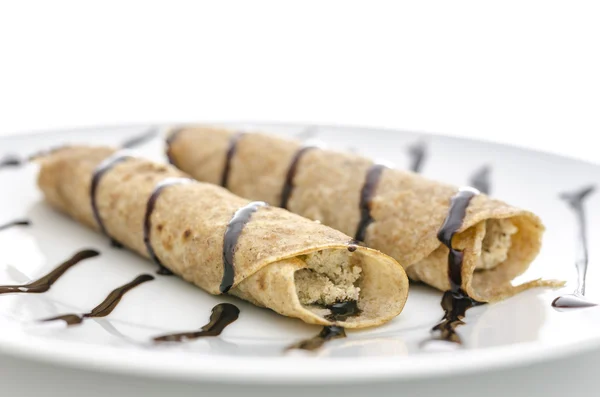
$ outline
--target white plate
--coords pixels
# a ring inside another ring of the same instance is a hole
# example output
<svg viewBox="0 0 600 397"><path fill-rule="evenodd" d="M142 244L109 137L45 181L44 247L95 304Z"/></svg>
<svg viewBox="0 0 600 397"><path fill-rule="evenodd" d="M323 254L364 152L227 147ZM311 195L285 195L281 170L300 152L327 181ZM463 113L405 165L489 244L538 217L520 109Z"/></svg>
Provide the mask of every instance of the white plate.
<svg viewBox="0 0 600 397"><path fill-rule="evenodd" d="M575 215L558 196L560 192L599 182L599 167L570 159L504 146L451 138L394 131L326 126L318 128L318 138L332 147L357 150L365 155L393 161L400 168L406 168L411 160L406 147L421 140L428 146L423 175L459 185L467 184L472 173L486 164L491 166L492 195L540 214L547 227L543 250L521 281L539 277L565 279L571 283L563 290L533 289L503 302L471 308L459 333L465 343L461 349L435 352L423 350L419 344L429 336L429 330L442 316L439 291L413 284L404 313L389 323L376 329L348 332L348 338L331 342L316 353L284 352L285 346L317 333L320 329L228 297L212 296L175 277L159 277L130 291L110 316L71 328L41 327L34 320L67 313L85 313L105 298L107 293L142 273L155 273L153 264L128 252L112 248L104 237L51 210L42 201L35 184L36 166L0 170L0 224L19 218L30 218L34 225L27 228L12 228L0 232L0 284L16 284L41 276L79 250L90 246L103 254L73 267L47 293L0 295L0 350L6 353L73 366L156 377L235 382L274 383L299 383L352 382L437 376L517 365L554 358L599 346L600 307L558 312L550 304L560 293L572 291L576 277L574 264L577 247ZM148 125L80 130L0 138L0 152L25 154L64 143L117 144L148 129ZM240 319L225 329L221 336L168 347L149 344L150 338L167 332L195 330L205 324L215 303L234 302L241 310ZM592 243L589 250L588 297L600 302L599 247ZM586 205L590 243L600 240L600 194L589 196ZM252 124L236 124L240 129L258 129L281 134L299 134L305 126ZM137 148L140 153L164 162L162 140L156 139Z"/></svg>

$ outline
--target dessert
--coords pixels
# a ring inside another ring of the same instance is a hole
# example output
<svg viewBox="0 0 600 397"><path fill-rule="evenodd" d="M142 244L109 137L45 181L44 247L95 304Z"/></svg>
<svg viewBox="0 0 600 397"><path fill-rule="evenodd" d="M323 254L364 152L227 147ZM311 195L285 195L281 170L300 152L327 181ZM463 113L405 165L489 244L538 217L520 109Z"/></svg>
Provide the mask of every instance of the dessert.
<svg viewBox="0 0 600 397"><path fill-rule="evenodd" d="M351 238L335 230L282 209L240 198L220 187L194 181L174 167L150 162L107 147L70 146L55 150L37 159L41 166L38 183L48 203L78 221L107 235L118 246L123 246L155 261L162 274L171 272L213 294L231 294L284 315L298 318L308 323L349 328L359 328L379 325L395 317L401 312L407 298L408 280L402 267L390 257L372 249L357 245Z"/></svg>
<svg viewBox="0 0 600 397"><path fill-rule="evenodd" d="M424 282L442 291L458 291L478 302L498 301L531 287L562 284L552 281L534 280L514 287L511 281L526 270L539 251L544 227L537 215L476 192L467 198L462 215L454 218L452 227L440 233L445 220L450 216L453 200L461 194L457 187L430 180L412 172L393 169L353 153L344 153L303 145L299 142L259 133L243 133L226 129L198 126L179 128L171 131L167 139L167 154L172 163L198 180L224 186L235 194L285 208L302 216L319 221L395 258L405 269L412 280ZM453 251L460 253L460 261L450 258Z"/></svg>

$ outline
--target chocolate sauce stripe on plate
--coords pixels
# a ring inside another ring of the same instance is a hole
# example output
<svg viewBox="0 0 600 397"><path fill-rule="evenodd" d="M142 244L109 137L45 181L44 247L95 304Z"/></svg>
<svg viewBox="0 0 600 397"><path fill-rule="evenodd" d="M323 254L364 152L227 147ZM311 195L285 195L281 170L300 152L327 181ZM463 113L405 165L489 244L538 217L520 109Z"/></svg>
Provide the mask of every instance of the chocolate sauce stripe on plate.
<svg viewBox="0 0 600 397"><path fill-rule="evenodd" d="M221 303L212 308L209 323L202 327L200 331L186 332L165 335L152 339L156 342L182 342L199 338L201 337L216 336L220 335L226 327L238 319L240 311L235 305L227 303Z"/></svg>
<svg viewBox="0 0 600 397"><path fill-rule="evenodd" d="M124 149L128 149L136 147L144 144L148 142L157 137L159 132L156 127L152 127L138 135L133 136L127 139L121 143L120 147Z"/></svg>
<svg viewBox="0 0 600 397"><path fill-rule="evenodd" d="M0 286L0 294L13 293L42 293L48 291L51 287L67 270L84 260L101 255L98 251L87 249L79 252L69 259L61 264L46 275L40 278L39 279L23 285L19 285L9 286L11 285Z"/></svg>
<svg viewBox="0 0 600 397"><path fill-rule="evenodd" d="M439 331L440 333L437 339L460 344L462 342L456 331L457 327L464 324L463 320L468 309L483 304L472 299L464 294L457 295L451 291L446 291L442 298L441 305L444 312L444 316L438 324L432 328L432 331Z"/></svg>
<svg viewBox="0 0 600 397"><path fill-rule="evenodd" d="M588 263L588 243L586 221L586 215L584 205L584 201L595 191L596 186L590 185L572 192L562 193L559 197L566 201L573 211L575 215L577 223L577 244L578 244L576 256L575 266L577 273L577 287L573 294L562 295L553 300L552 306L556 308L578 308L596 306L597 304L585 298L586 286L586 279Z"/></svg>
<svg viewBox="0 0 600 397"><path fill-rule="evenodd" d="M28 162L43 156L51 154L57 150L65 147L65 145L54 147L36 152L24 158L14 154L3 155L0 159L0 169L11 167L19 167L24 165ZM155 138L158 134L158 130L155 126L140 134L127 139L121 143L120 148L127 149L139 146Z"/></svg>
<svg viewBox="0 0 600 397"><path fill-rule="evenodd" d="M343 327L335 326L326 326L322 328L320 333L314 337L303 340L288 347L286 350L297 349L312 351L318 349L324 345L325 343L334 339L342 338L346 337L345 329Z"/></svg>
<svg viewBox="0 0 600 397"><path fill-rule="evenodd" d="M118 305L125 294L132 289L148 281L154 280L154 276L144 274L137 277L132 281L114 290L97 306L89 312L81 315L73 314L67 314L41 320L43 322L47 322L59 320L66 322L68 326L72 325L79 324L86 318L96 318L108 316L115 308Z"/></svg>
<svg viewBox="0 0 600 397"><path fill-rule="evenodd" d="M0 231L2 231L13 227L20 226L30 226L31 224L30 220L24 219L21 219L13 221L0 225Z"/></svg>
<svg viewBox="0 0 600 397"><path fill-rule="evenodd" d="M1 158L0 159L0 169L9 167L16 168L24 166L28 163L37 159L51 154L68 146L65 145L59 145L61 146L56 146L46 149L37 151L30 155L29 156L21 157L15 154L8 154Z"/></svg>
<svg viewBox="0 0 600 397"><path fill-rule="evenodd" d="M478 190L482 193L490 195L491 189L491 184L490 179L491 167L487 165L477 170L470 178L470 186Z"/></svg>
<svg viewBox="0 0 600 397"><path fill-rule="evenodd" d="M0 169L5 168L22 166L24 164L24 160L20 157L11 153L0 158Z"/></svg>
<svg viewBox="0 0 600 397"><path fill-rule="evenodd" d="M425 142L421 141L409 146L408 150L411 157L411 160L409 169L413 172L420 173L422 169L426 155L426 151L427 147Z"/></svg>

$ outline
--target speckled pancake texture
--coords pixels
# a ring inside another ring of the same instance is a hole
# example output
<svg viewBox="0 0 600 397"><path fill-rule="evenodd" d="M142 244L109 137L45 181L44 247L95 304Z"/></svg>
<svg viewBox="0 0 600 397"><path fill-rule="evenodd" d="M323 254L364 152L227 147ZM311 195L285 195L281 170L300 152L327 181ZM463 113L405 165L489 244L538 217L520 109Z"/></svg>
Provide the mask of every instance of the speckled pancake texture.
<svg viewBox="0 0 600 397"><path fill-rule="evenodd" d="M415 173L387 168L382 173L369 206L373 222L366 228L365 245L390 255L404 267L411 279L424 282L440 290L448 290L450 286L448 276L448 250L437 238L437 234L448 212L451 198L458 192L456 187L427 179ZM510 282L526 270L540 250L544 226L535 214L481 194L472 199L462 226L453 241L453 247L464 250L461 287L474 299L484 302L500 300L526 289L537 286L559 286L561 282L537 280L515 286ZM355 154L319 149L306 151L298 161L287 209L302 216L319 221L346 234L354 236L361 218L360 198L366 175L373 161ZM258 133L246 133L238 139L234 155L231 159L227 187L232 193L254 200L261 200L279 206L287 174L294 156L302 146L300 142ZM167 153L175 165L198 180L211 183L220 183L231 138L237 132L225 129L200 126L192 126L172 131Z"/></svg>
<svg viewBox="0 0 600 397"><path fill-rule="evenodd" d="M269 308L283 315L298 318L308 323L359 328L379 325L395 317L402 311L408 292L408 279L402 267L390 257L375 250L364 247L348 249L351 238L334 229L279 208L267 206L258 209L252 216L239 237L234 256L235 278L229 293L258 305ZM224 268L223 257L224 234L234 212L250 203L218 186L200 182L169 186L161 192L151 216L151 244L163 265L177 275L212 294L218 294ZM167 178L188 176L174 167L133 158L117 164L105 173L99 183L96 197L99 213L108 234L128 248L145 257L148 253L143 238L143 226L148 199L159 182ZM38 183L49 204L87 226L99 230L91 208L90 185L94 171L99 164L115 152L111 147L67 147L37 159L41 166ZM330 321L325 316L330 312L321 307L301 304L294 275L300 270L307 269L317 257L321 265L335 270L340 260L362 269L357 284L360 291L358 302L361 313L344 321Z"/></svg>

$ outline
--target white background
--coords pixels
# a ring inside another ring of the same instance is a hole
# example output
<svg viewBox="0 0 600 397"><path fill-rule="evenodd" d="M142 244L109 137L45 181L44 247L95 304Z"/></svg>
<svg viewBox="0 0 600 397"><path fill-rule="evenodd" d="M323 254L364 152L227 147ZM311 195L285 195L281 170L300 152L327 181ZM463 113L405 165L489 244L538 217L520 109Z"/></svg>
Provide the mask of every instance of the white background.
<svg viewBox="0 0 600 397"><path fill-rule="evenodd" d="M466 136L516 144L575 156L597 162L596 136L600 130L600 2L549 1L453 2L307 1L296 2L266 1L179 2L127 1L80 2L57 1L0 3L0 134L89 125L152 122L225 120L254 120L380 126ZM561 395L595 387L600 357L596 352L571 360L457 380L411 383L395 387L395 395L412 391L439 393L445 389L488 396L527 391L528 395ZM121 392L127 395L151 395L167 390L200 394L202 390L216 394L215 388L150 382L51 369L46 366L0 357L0 395L28 396L45 389L47 397L78 389L86 395ZM344 390L344 393L377 393L374 387ZM325 389L295 390L302 395L315 394ZM378 385L383 395L394 390L390 385Z"/></svg>

